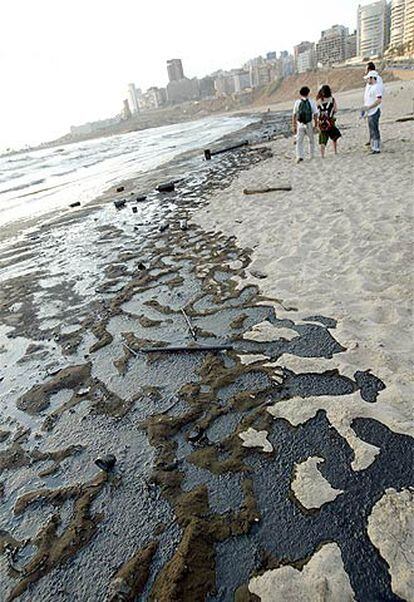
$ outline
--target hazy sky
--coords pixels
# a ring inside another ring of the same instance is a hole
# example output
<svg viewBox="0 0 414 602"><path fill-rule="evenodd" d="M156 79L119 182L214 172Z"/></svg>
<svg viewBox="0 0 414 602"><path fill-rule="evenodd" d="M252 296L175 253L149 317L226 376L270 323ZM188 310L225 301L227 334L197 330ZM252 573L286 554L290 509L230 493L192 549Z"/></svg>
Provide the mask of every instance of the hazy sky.
<svg viewBox="0 0 414 602"><path fill-rule="evenodd" d="M361 0L330 0L321 3L308 0L210 0L198 3L188 0L0 0L0 149L49 139L66 133L71 125L112 116L120 112L128 83L133 82L144 89L152 85L165 86L167 82L166 58L182 58L186 77L202 76L218 69L237 67L248 59L273 50L291 50L293 45L303 40L317 41L320 31L338 23L354 29L356 25L356 9Z"/></svg>

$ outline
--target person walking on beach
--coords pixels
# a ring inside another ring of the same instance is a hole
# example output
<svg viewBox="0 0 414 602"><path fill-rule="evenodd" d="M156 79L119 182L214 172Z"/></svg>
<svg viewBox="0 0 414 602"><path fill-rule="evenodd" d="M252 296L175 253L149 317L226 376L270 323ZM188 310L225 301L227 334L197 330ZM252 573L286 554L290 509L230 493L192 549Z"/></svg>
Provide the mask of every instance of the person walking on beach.
<svg viewBox="0 0 414 602"><path fill-rule="evenodd" d="M371 150L372 154L379 154L381 141L380 137L379 122L381 114L380 106L382 102L383 89L377 82L378 74L376 71L371 71L363 78L366 80L366 84L364 96L364 106L362 110L362 116L367 117L370 139Z"/></svg>
<svg viewBox="0 0 414 602"><path fill-rule="evenodd" d="M330 138L333 141L334 153L337 154L337 141L342 136L335 124L335 115L337 112L337 104L332 95L330 87L327 85L323 85L319 91L316 98L317 102L318 114L319 142L322 158L324 158L327 144Z"/></svg>
<svg viewBox="0 0 414 602"><path fill-rule="evenodd" d="M309 87L305 86L299 90L300 98L296 100L293 110L292 121L292 130L294 135L296 135L296 162L299 163L304 160L304 139L306 135L309 139L310 153L310 158L314 158L315 148L314 131L317 127L318 110L314 101L309 98L310 91Z"/></svg>

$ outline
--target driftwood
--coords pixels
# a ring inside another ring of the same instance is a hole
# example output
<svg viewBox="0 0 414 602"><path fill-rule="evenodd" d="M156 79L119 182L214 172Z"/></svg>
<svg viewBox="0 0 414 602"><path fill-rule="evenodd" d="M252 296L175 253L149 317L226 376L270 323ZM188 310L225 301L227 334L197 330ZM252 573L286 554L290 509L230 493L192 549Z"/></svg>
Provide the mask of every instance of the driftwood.
<svg viewBox="0 0 414 602"><path fill-rule="evenodd" d="M249 144L248 140L245 140L241 142L232 146L221 149L214 150L206 149L204 151L204 155L206 160L210 160L212 156L239 149L240 148L248 145Z"/></svg>
<svg viewBox="0 0 414 602"><path fill-rule="evenodd" d="M157 186L156 190L163 193L172 192L175 190L175 182L170 182L162 184L161 184Z"/></svg>
<svg viewBox="0 0 414 602"><path fill-rule="evenodd" d="M400 123L403 122L414 121L414 116L407 116L403 117L396 119L396 122Z"/></svg>
<svg viewBox="0 0 414 602"><path fill-rule="evenodd" d="M125 348L136 357L138 356L138 352L133 349L127 345L127 344L123 342L124 343L122 343Z"/></svg>
<svg viewBox="0 0 414 602"><path fill-rule="evenodd" d="M181 313L182 313L186 321L187 325L192 337L194 340L195 341L197 340L197 336L192 325L190 320L184 309L181 309Z"/></svg>
<svg viewBox="0 0 414 602"><path fill-rule="evenodd" d="M234 346L227 344L223 345L208 345L186 346L176 346L156 347L152 347L142 348L140 352L147 353L159 353L182 352L216 352L221 351L232 350Z"/></svg>
<svg viewBox="0 0 414 602"><path fill-rule="evenodd" d="M245 189L244 188L243 193L247 195L266 193L277 191L291 191L293 187L289 185L285 185L283 186L268 187L257 189Z"/></svg>

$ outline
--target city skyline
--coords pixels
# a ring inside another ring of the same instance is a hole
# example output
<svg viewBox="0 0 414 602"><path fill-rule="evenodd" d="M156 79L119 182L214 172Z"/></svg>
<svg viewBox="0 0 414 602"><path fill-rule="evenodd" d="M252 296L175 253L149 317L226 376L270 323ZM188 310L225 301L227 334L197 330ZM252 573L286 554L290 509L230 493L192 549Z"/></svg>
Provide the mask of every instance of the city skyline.
<svg viewBox="0 0 414 602"><path fill-rule="evenodd" d="M414 49L414 0L375 0L357 7L357 28L353 31L341 24L335 24L328 29L322 30L318 41L303 41L293 46L293 56L287 50L279 51L274 50L253 58L246 63L230 70L221 69L200 79L194 78L190 79L185 76L181 59L167 59L168 84L165 88L151 87L146 93L135 89L135 84L129 84L129 100L124 100L125 107L121 119L138 113L188 101L196 101L208 98L250 94L252 90L269 85L294 73L301 74L317 69L338 65L352 65L378 57L411 56ZM98 130L101 124L95 124Z"/></svg>
<svg viewBox="0 0 414 602"><path fill-rule="evenodd" d="M333 0L325 22L316 22L314 10L306 1L298 0L294 6L275 7L274 3L259 1L254 4L230 2L224 6L216 0L211 1L205 15L193 18L189 2L181 0L172 6L166 5L161 11L151 7L139 11L130 0L120 1L116 12L94 0L87 5L78 1L56 5L49 0L43 0L39 8L24 0L6 1L0 7L2 34L0 41L0 65L2 69L4 94L0 98L0 148L35 143L61 135L74 124L104 118L118 113L128 82L135 82L139 87L164 86L167 80L165 62L170 57L180 57L183 61L186 76L190 78L202 76L220 69L228 69L242 64L251 58L275 49L292 51L293 45L302 39L316 40L322 30L331 27L333 23L342 23L351 30L355 29L358 0ZM297 19L299 12L304 18ZM27 15L22 22L21 14Z"/></svg>

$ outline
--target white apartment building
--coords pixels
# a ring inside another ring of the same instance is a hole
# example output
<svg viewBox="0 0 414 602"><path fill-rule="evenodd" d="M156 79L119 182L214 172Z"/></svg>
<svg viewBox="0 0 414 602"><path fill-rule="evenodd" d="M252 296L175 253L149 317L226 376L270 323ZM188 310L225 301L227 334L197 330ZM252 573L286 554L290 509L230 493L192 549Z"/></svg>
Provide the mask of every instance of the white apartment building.
<svg viewBox="0 0 414 602"><path fill-rule="evenodd" d="M405 0L392 0L391 5L391 15L390 38L390 49L397 49L403 46L404 31L404 26Z"/></svg>
<svg viewBox="0 0 414 602"><path fill-rule="evenodd" d="M269 84L271 80L270 70L270 66L267 64L258 64L258 65L250 67L250 87L255 88L265 86Z"/></svg>
<svg viewBox="0 0 414 602"><path fill-rule="evenodd" d="M414 56L414 0L405 0L404 21L404 25L403 42L405 54L408 55Z"/></svg>
<svg viewBox="0 0 414 602"><path fill-rule="evenodd" d="M316 58L316 54L315 45L311 45L313 46L297 55L297 70L298 74L315 69L317 63Z"/></svg>
<svg viewBox="0 0 414 602"><path fill-rule="evenodd" d="M358 7L357 22L357 45L358 55L362 58L368 58L376 56L382 56L387 48L389 39L389 6L385 0L379 0L379 1L364 5Z"/></svg>
<svg viewBox="0 0 414 602"><path fill-rule="evenodd" d="M137 90L134 83L130 83L128 86L128 102L131 112L134 114L139 112L138 95Z"/></svg>
<svg viewBox="0 0 414 602"><path fill-rule="evenodd" d="M251 84L250 79L250 75L249 71L241 71L239 72L233 76L234 80L234 89L235 93L239 93L246 89L250 88Z"/></svg>

